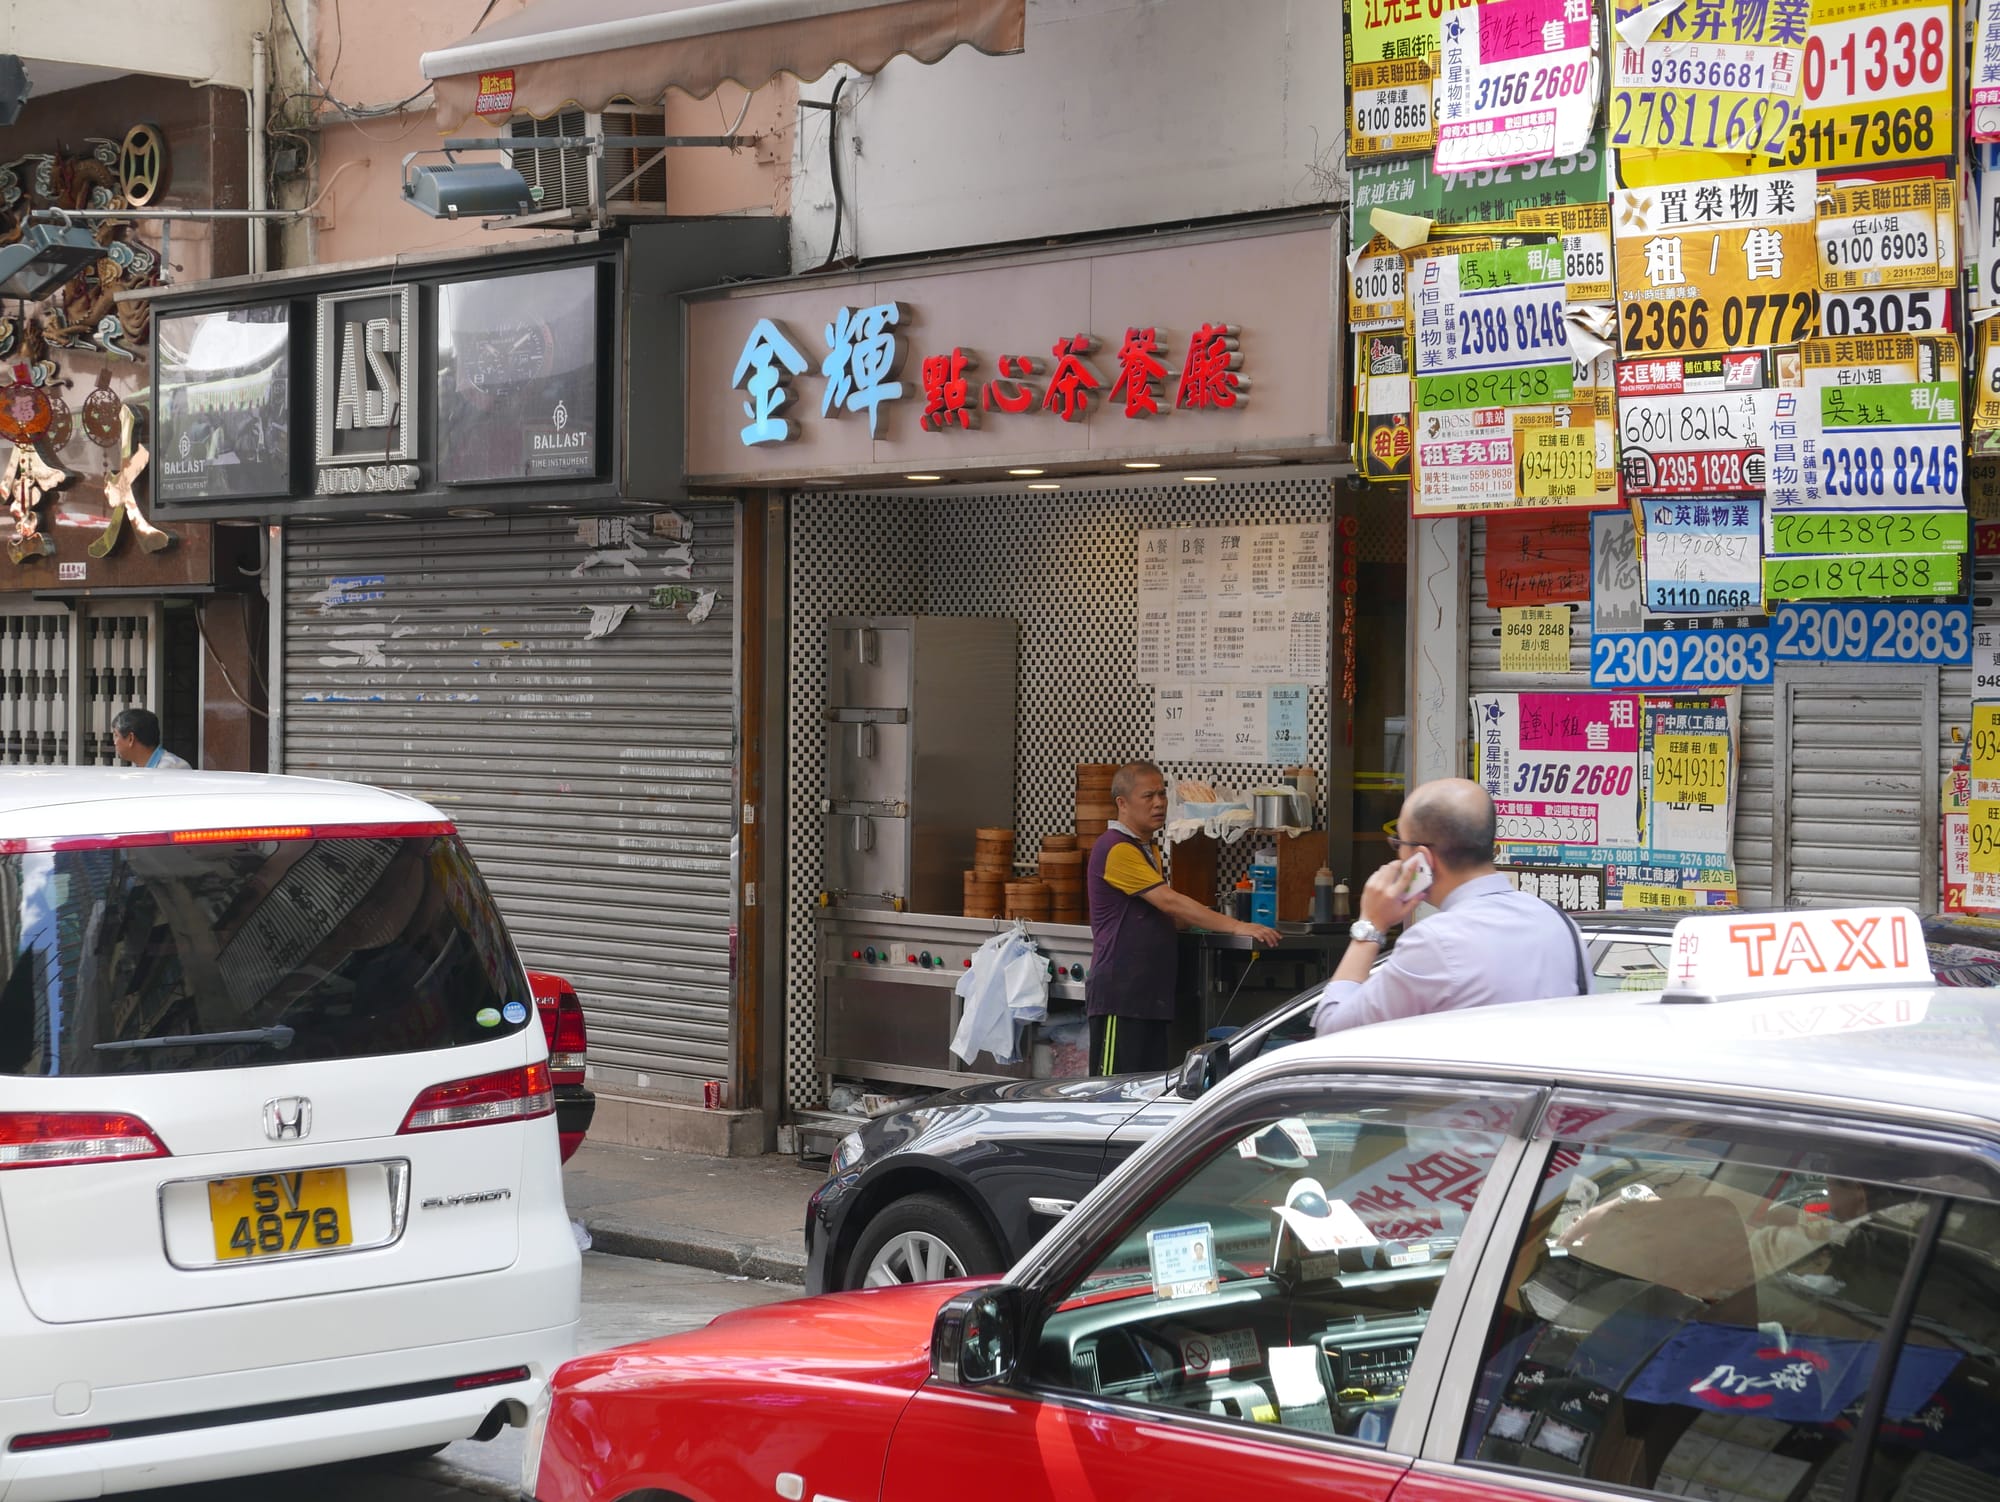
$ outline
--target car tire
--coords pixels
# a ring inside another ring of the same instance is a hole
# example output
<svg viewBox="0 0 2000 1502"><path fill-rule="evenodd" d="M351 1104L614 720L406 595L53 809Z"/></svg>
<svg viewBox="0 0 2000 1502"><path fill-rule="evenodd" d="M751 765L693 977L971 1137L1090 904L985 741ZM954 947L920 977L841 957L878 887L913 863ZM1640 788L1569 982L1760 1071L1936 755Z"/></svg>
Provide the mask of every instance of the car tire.
<svg viewBox="0 0 2000 1502"><path fill-rule="evenodd" d="M991 1235L967 1206L937 1194L916 1194L893 1201L868 1223L848 1261L842 1287L848 1289L994 1274L1002 1270L1002 1259Z"/></svg>

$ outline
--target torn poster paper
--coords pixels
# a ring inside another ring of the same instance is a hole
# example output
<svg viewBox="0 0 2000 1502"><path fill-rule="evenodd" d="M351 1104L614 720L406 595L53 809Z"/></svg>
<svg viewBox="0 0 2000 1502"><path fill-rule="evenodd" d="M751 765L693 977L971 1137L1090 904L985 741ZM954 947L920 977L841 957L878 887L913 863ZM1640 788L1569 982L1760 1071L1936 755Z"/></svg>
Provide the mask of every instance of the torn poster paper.
<svg viewBox="0 0 2000 1502"><path fill-rule="evenodd" d="M698 592L697 602L689 609L686 618L689 623L698 625L704 623L709 617L717 601L719 592L714 590L703 590Z"/></svg>
<svg viewBox="0 0 2000 1502"><path fill-rule="evenodd" d="M589 607L590 621L584 640L595 640L609 635L619 627L634 607L629 603L612 605L600 605Z"/></svg>

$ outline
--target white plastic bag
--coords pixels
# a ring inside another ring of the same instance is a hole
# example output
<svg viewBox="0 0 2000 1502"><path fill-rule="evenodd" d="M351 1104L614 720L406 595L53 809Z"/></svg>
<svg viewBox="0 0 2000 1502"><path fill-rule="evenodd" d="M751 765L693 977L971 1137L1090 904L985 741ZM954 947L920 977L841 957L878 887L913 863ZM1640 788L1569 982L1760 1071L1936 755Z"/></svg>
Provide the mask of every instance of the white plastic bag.
<svg viewBox="0 0 2000 1502"><path fill-rule="evenodd" d="M1018 1040L1021 1025L1046 1017L1046 961L1026 935L1024 927L1018 924L981 945L954 988L964 1003L961 1020L950 1045L952 1053L969 1065L980 1052L989 1052L997 1063L1010 1064L1019 1061Z"/></svg>

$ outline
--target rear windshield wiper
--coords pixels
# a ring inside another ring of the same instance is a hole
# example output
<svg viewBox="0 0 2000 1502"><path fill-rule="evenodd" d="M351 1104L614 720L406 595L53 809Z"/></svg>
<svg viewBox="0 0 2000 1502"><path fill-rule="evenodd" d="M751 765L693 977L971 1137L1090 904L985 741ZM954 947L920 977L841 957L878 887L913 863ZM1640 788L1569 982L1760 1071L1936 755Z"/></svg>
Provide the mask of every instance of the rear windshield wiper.
<svg viewBox="0 0 2000 1502"><path fill-rule="evenodd" d="M264 1044L281 1051L289 1046L295 1035L294 1029L284 1025L275 1025L264 1028L183 1035L160 1036L96 1043L93 1048L100 1051L117 1051L239 1044Z"/></svg>

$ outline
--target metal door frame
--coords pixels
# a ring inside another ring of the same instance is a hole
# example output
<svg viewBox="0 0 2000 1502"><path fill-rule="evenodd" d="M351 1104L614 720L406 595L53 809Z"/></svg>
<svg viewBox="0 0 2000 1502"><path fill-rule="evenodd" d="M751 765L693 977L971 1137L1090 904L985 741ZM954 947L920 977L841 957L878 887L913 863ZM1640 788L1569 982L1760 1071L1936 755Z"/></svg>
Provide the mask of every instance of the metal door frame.
<svg viewBox="0 0 2000 1502"><path fill-rule="evenodd" d="M1772 901L1779 908L1791 906L1790 802L1792 767L1792 691L1795 686L1835 686L1860 696L1913 697L1917 702L1922 743L1918 840L1925 842L1931 856L1938 854L1930 842L1934 833L1940 837L1940 773L1937 746L1939 693L1938 668L1921 666L1877 666L1814 664L1780 664L1773 680L1775 728L1772 825ZM1940 859L1930 858L1919 862L1921 905L1923 912L1935 911L1939 903Z"/></svg>

